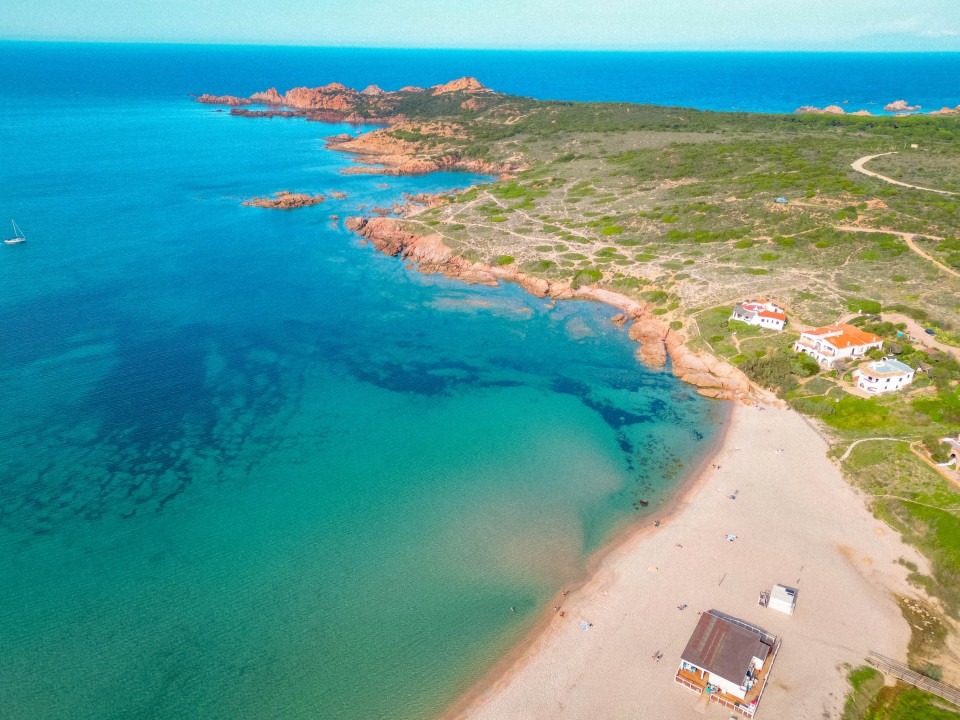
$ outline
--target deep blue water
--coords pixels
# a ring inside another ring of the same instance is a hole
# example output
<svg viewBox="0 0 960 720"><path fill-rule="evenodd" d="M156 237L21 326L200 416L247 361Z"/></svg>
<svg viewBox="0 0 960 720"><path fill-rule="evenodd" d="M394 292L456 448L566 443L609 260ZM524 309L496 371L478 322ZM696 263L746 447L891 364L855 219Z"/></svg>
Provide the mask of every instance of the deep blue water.
<svg viewBox="0 0 960 720"><path fill-rule="evenodd" d="M282 90L301 85L313 86L336 81L358 89L372 83L391 90L407 85L430 85L471 74L495 90L538 98L583 101L627 101L693 107L701 109L785 113L803 105L847 104L846 108L881 112L884 105L899 98L932 109L960 104L960 53L796 53L594 52L399 50L169 45L98 45L19 43L0 43L0 90L6 95L55 97L67 101L79 95L121 99L152 97L173 98L187 93L248 94L274 86Z"/></svg>
<svg viewBox="0 0 960 720"><path fill-rule="evenodd" d="M452 174L387 179L339 174L349 161L323 148L323 136L356 129L296 121L238 119L189 101L191 91L246 93L266 87L326 83L431 84L469 73L500 90L547 97L633 100L774 110L851 96L954 104L955 59L929 56L833 57L765 56L678 56L364 52L290 49L3 44L0 51L0 222L15 216L30 242L0 248L0 710L3 718L421 718L436 715L528 630L551 595L584 572L587 557L638 516L635 501L666 502L678 477L702 456L723 420L723 406L703 400L668 374L639 367L627 336L609 322L610 308L581 303L546 304L513 287L470 287L424 275L369 250L330 217L398 200L402 192L437 191L486 179ZM240 207L241 199L282 189L347 193L347 198L287 213ZM844 79L839 63L855 63L874 81Z"/></svg>

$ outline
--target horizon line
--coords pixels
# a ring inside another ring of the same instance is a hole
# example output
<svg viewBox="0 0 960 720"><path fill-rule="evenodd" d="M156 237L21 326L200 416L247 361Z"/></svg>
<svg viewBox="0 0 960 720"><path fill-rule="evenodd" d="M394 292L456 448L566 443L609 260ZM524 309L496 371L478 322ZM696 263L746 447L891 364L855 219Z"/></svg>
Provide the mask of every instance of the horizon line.
<svg viewBox="0 0 960 720"><path fill-rule="evenodd" d="M603 53L655 53L659 52L682 53L766 53L873 54L960 54L960 48L928 49L907 48L901 49L873 49L853 48L845 49L831 48L801 47L773 49L757 47L753 48L658 46L616 47L576 46L564 47L432 47L397 45L375 45L302 44L279 42L175 40L140 39L127 40L107 39L48 38L0 38L0 43L101 45L156 46L293 48L374 51L469 52L550 52L567 53L580 52Z"/></svg>

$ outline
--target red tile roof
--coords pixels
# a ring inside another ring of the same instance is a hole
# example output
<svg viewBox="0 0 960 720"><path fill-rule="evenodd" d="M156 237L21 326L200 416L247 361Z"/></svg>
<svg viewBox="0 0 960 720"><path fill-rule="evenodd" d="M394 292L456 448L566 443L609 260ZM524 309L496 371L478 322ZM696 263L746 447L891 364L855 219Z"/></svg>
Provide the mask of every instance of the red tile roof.
<svg viewBox="0 0 960 720"><path fill-rule="evenodd" d="M833 335L829 337L823 337L824 341L838 348L843 348L854 346L866 345L880 342L881 338L851 325L843 324L838 324L814 329L806 333L814 336Z"/></svg>

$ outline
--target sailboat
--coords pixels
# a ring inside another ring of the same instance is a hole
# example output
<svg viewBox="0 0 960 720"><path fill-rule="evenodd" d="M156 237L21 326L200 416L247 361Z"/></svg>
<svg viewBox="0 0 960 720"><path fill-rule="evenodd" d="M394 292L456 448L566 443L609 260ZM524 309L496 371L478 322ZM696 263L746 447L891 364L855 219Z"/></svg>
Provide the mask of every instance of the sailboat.
<svg viewBox="0 0 960 720"><path fill-rule="evenodd" d="M16 244L25 242L26 238L24 234L14 220L11 220L14 232L14 236L10 238L5 239L4 242L6 244Z"/></svg>

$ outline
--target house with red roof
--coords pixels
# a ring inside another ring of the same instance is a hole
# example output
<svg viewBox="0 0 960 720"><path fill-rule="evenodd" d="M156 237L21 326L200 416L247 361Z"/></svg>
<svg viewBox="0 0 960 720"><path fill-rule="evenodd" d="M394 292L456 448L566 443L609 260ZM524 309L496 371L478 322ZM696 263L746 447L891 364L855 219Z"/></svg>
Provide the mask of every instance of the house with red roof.
<svg viewBox="0 0 960 720"><path fill-rule="evenodd" d="M786 314L782 308L772 303L762 300L749 300L734 306L730 320L736 320L751 325L781 331L786 323Z"/></svg>
<svg viewBox="0 0 960 720"><path fill-rule="evenodd" d="M843 324L836 324L803 332L793 346L794 351L804 353L814 358L823 367L829 369L839 360L849 359L858 360L864 357L868 351L874 348L882 348L883 340L878 336L851 325Z"/></svg>

